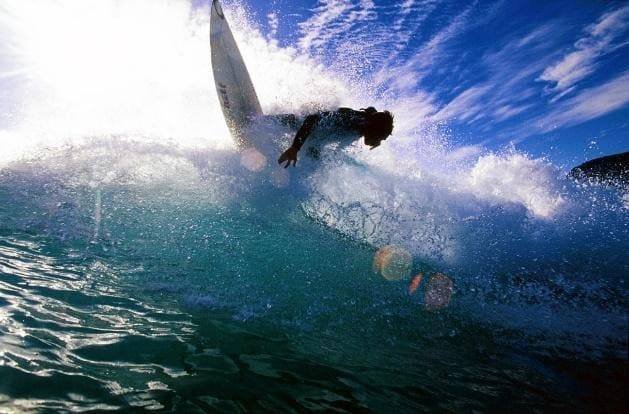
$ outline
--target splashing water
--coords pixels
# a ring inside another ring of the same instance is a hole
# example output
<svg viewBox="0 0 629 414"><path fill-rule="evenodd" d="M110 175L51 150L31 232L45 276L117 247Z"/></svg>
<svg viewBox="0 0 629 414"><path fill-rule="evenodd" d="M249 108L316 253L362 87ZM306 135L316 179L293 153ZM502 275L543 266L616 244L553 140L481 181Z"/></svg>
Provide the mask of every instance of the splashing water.
<svg viewBox="0 0 629 414"><path fill-rule="evenodd" d="M626 366L627 327L625 278L629 269L626 194L613 189L573 183L549 162L512 150L497 154L452 149L442 128L419 121L411 99L376 95L368 80L343 72L339 61L330 69L297 48L283 47L263 36L239 2L226 3L225 9L266 113L302 113L335 105L388 107L397 115L394 136L378 150L367 152L357 146L310 166L305 158L294 171L277 168L274 153L236 153L223 119L210 75L207 7L169 0L19 2L0 0L1 70L0 250L0 405L20 409L120 408L230 410L387 410L394 399L399 409L494 410L508 403L522 408L579 408L572 395L576 387L586 387L598 402L613 394L613 379L590 383L578 370L619 376L615 363ZM259 138L288 145L292 131L274 124L258 124ZM523 397L511 398L515 390L530 389ZM404 259L390 259L389 245Z"/></svg>

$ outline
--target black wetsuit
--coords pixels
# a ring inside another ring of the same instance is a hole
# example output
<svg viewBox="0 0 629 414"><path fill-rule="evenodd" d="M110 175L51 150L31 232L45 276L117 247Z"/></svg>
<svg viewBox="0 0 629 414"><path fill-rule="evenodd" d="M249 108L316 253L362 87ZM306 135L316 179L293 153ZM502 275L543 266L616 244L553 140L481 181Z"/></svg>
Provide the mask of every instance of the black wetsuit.
<svg viewBox="0 0 629 414"><path fill-rule="evenodd" d="M362 126L364 122L366 114L365 110L358 111L348 108L340 108L335 111L324 111L306 116L301 125L293 141L292 146L299 150L304 147L310 155L314 155L318 154L319 147L328 144L336 144L342 148L350 145L362 136ZM297 128L299 120L295 115L286 115L279 118L283 123Z"/></svg>

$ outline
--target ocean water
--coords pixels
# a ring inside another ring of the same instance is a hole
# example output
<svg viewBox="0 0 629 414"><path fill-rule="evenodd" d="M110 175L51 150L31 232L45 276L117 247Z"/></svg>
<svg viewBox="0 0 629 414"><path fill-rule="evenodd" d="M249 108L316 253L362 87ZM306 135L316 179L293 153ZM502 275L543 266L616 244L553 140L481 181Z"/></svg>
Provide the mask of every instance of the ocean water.
<svg viewBox="0 0 629 414"><path fill-rule="evenodd" d="M11 79L15 89L3 103L9 126L0 132L0 403L2 412L129 411L204 412L501 412L620 412L627 405L627 289L629 230L627 195L620 190L572 182L556 165L513 150L467 156L449 146L447 130L409 120L410 102L360 95L356 84L295 50L283 48L259 33L236 2L226 9L267 113L301 112L338 104L360 106L367 98L398 113L395 136L378 150L366 152L358 147L314 161L304 156L295 169L283 170L275 164L276 149L290 139L290 129L260 122L251 133L274 145L266 153L235 151L213 92L207 49L207 10L181 2L100 2L97 10L87 10L77 1L42 2L37 9L9 2L10 22L3 13L2 33L22 50L12 61L17 68L27 63L31 71ZM47 21L62 23L66 31L47 32ZM71 35L88 27L84 38Z"/></svg>

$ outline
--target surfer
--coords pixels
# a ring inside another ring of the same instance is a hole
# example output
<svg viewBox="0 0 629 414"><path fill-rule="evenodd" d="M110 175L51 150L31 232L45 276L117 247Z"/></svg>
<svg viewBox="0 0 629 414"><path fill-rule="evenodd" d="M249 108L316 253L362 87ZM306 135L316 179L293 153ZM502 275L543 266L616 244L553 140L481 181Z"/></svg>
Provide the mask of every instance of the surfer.
<svg viewBox="0 0 629 414"><path fill-rule="evenodd" d="M278 159L279 164L286 162L285 169L292 163L295 167L297 160L297 154L304 145L309 137L310 153L317 159L318 151L317 146L326 143L337 143L341 148L349 145L364 136L364 144L373 149L377 147L392 134L393 126L393 115L388 111L377 111L373 106L358 111L348 108L340 108L335 111L326 111L308 115L303 122L296 135L291 146ZM290 121L295 122L297 117L288 115Z"/></svg>

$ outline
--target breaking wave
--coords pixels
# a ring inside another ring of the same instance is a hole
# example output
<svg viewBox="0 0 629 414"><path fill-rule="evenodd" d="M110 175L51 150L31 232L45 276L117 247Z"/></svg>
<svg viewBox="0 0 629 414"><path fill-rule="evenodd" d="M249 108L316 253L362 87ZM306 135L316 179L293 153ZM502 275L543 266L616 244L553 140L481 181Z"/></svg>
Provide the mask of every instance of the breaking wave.
<svg viewBox="0 0 629 414"><path fill-rule="evenodd" d="M587 358L606 353L623 356L626 351L626 276L629 270L627 194L617 189L577 183L549 162L509 148L502 153L451 147L444 129L408 115L416 109L408 100L370 93L370 82L332 70L298 49L282 46L262 34L244 8L235 1L225 7L266 113L300 113L339 105L388 107L398 115L395 133L381 148L368 152L355 145L347 153L330 155L316 165L303 158L294 170L277 167L275 153L238 153L231 142L213 87L209 61L207 8L180 1L102 1L89 7L79 0L50 2L10 2L0 9L0 36L9 40L0 52L13 58L1 63L2 79L17 85L5 96L0 165L1 231L69 243L80 259L94 263L78 270L87 274L120 274L143 295L176 298L186 309L227 313L236 321L267 320L281 327L306 331L347 332L375 340L382 333L418 338L457 336L474 324L495 333L494 341L518 344L523 337L543 350L566 348ZM385 282L370 272L374 252L390 244L411 254L413 272L445 272L454 282L454 297L444 320L435 323L431 315L418 317L418 303L406 295L406 286ZM111 335L152 318L155 304L127 303L133 314L121 324L102 319ZM259 139L275 143L274 150L287 145L293 130L270 123L258 124ZM188 319L175 315L171 340L183 341ZM0 258L8 267L20 244L16 241L1 246ZM95 297L98 283L87 288L70 277L71 288ZM103 287L115 295L136 295L113 282ZM13 265L37 274L48 270L19 263ZM69 323L81 325L87 316L77 313ZM91 360L97 353L87 355L78 343L77 354ZM116 272L107 272L106 260L115 261ZM204 351L191 356L199 360L212 355ZM264 371L265 363L253 361L251 366ZM55 285L48 274L43 284Z"/></svg>

